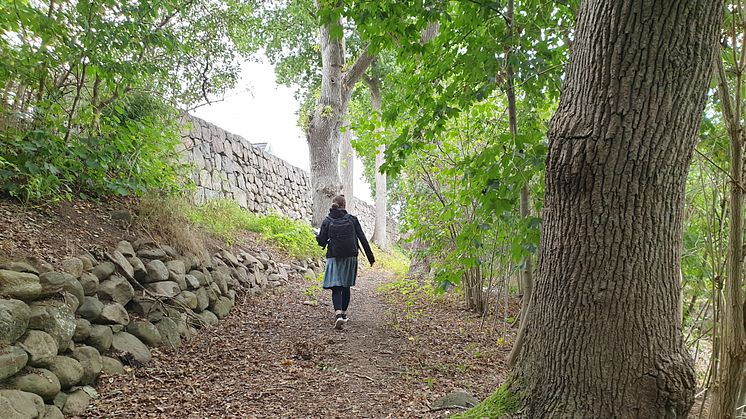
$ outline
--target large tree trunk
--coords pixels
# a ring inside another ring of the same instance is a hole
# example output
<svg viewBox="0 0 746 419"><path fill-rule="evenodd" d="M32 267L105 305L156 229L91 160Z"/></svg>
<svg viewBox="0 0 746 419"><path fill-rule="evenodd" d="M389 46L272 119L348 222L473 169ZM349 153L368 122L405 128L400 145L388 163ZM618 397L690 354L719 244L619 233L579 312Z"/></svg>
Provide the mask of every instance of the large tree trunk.
<svg viewBox="0 0 746 419"><path fill-rule="evenodd" d="M342 186L339 174L339 139L341 121L347 110L349 101L356 83L375 58L365 50L347 72L342 72L345 62L344 39L331 37L330 24L320 26L320 38L322 65L322 78L320 96L314 111L310 116L306 134L309 147L309 155L313 206L312 211L312 224L318 228L326 215L332 198L341 192ZM341 19L335 24L342 25ZM336 2L339 7L341 2Z"/></svg>
<svg viewBox="0 0 746 419"><path fill-rule="evenodd" d="M381 168L385 161L385 144L378 144L375 162L375 178L376 186L375 209L375 221L374 232L372 236L372 241L385 251L388 247L387 228L387 179L386 174L381 172ZM381 86L380 80L376 77L372 77L365 80L370 92L371 99L371 103L373 111L380 115L382 107L382 99L380 90Z"/></svg>
<svg viewBox="0 0 746 419"><path fill-rule="evenodd" d="M586 0L580 5L575 42L559 106L550 125L543 231L537 275L522 350L511 376L511 390L522 398L521 417L654 418L686 417L693 402L695 380L691 359L684 346L678 309L680 295L679 272L685 182L701 119L722 12L721 0L652 1L648 0Z"/></svg>

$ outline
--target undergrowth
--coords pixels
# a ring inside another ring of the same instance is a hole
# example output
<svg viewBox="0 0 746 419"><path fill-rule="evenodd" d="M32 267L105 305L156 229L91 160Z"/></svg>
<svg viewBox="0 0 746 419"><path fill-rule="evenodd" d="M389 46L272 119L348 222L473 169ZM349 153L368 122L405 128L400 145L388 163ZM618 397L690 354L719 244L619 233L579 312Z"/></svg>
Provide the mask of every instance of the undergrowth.
<svg viewBox="0 0 746 419"><path fill-rule="evenodd" d="M376 260L374 267L393 273L397 279L402 279L406 277L409 270L410 260L403 249L398 245L393 245L389 247L388 251L384 251L371 242L371 247L375 256Z"/></svg>
<svg viewBox="0 0 746 419"><path fill-rule="evenodd" d="M316 258L323 257L323 250L315 243L313 229L301 220L294 220L284 216L274 214L270 215L257 215L241 208L233 201L225 200L215 200L198 207L191 207L188 212L188 219L196 225L201 227L230 245L236 242L242 231L250 231L258 233L264 238L296 259Z"/></svg>
<svg viewBox="0 0 746 419"><path fill-rule="evenodd" d="M204 243L205 235L203 231L192 224L185 209L191 205L185 197L176 195L164 196L153 194L147 194L140 199L138 212L139 224L154 236L166 239L176 247L181 253L198 256L205 261L209 259Z"/></svg>

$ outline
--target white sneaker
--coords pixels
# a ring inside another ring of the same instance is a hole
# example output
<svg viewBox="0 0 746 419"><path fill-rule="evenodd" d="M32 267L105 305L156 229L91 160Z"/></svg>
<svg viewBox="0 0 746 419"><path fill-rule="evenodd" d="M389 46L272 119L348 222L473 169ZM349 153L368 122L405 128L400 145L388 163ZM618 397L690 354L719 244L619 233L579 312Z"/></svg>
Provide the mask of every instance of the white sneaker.
<svg viewBox="0 0 746 419"><path fill-rule="evenodd" d="M334 329L339 330L341 330L346 322L342 315L338 315L336 318L334 326Z"/></svg>

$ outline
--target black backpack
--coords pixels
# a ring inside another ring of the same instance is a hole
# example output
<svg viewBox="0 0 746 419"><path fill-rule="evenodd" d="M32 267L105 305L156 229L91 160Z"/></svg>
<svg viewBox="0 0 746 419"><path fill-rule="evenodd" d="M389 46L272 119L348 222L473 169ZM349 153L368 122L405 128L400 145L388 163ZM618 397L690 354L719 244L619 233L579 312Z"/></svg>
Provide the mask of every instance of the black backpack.
<svg viewBox="0 0 746 419"><path fill-rule="evenodd" d="M329 234L329 252L331 257L348 257L357 256L357 238L352 216L346 213L342 218L333 218L329 217L330 221L328 228Z"/></svg>

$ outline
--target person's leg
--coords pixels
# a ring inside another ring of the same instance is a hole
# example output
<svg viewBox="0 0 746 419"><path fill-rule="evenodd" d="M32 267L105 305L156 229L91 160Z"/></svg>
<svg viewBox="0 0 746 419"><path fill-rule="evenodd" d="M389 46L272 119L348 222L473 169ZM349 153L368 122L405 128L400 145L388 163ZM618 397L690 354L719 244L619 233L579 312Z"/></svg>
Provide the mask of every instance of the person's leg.
<svg viewBox="0 0 746 419"><path fill-rule="evenodd" d="M347 320L348 322L348 318L346 312L348 308L350 301L351 292L350 291L350 287L343 287L341 291L341 301L342 315L346 323Z"/></svg>
<svg viewBox="0 0 746 419"><path fill-rule="evenodd" d="M343 287L336 286L332 288L332 298L335 311L335 322L334 327L338 330L342 328L345 321L343 317L343 313L342 309L343 303Z"/></svg>
<svg viewBox="0 0 746 419"><path fill-rule="evenodd" d="M332 292L332 300L335 312L335 314L342 314L343 298L343 287L336 286L331 288Z"/></svg>

